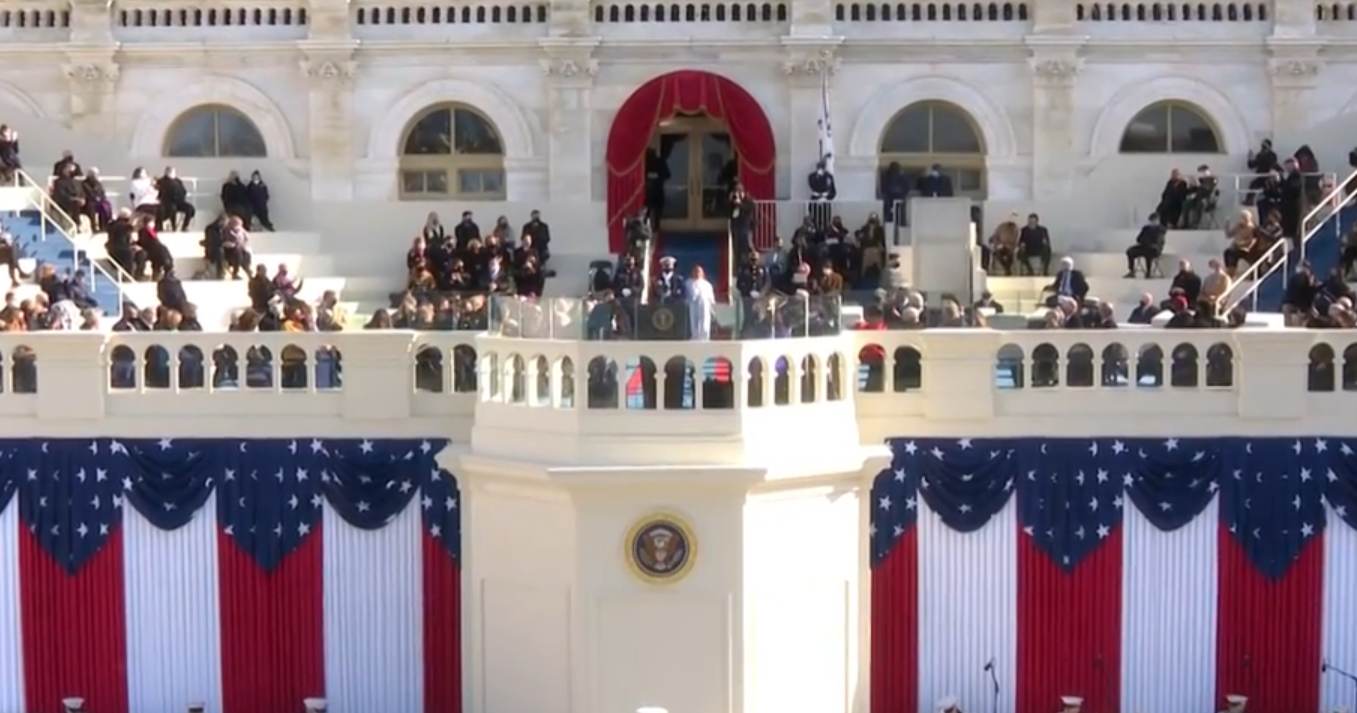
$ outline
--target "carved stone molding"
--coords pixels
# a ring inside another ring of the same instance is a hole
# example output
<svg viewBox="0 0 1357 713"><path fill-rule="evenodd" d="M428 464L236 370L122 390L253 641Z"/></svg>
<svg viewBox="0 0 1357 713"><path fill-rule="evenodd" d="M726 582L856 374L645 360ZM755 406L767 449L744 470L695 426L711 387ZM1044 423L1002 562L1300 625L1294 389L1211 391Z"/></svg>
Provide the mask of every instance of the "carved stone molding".
<svg viewBox="0 0 1357 713"><path fill-rule="evenodd" d="M71 82L84 85L94 86L115 84L119 77L119 66L114 64L70 63L63 66L63 70L66 76Z"/></svg>
<svg viewBox="0 0 1357 713"><path fill-rule="evenodd" d="M784 73L790 77L811 77L818 78L825 74L836 74L840 65L840 61L836 56L833 50L825 49L810 55L788 59L783 65Z"/></svg>
<svg viewBox="0 0 1357 713"><path fill-rule="evenodd" d="M357 66L355 62L349 61L318 61L304 60L299 64L304 77L318 83L339 85L346 84L352 81L356 74Z"/></svg>
<svg viewBox="0 0 1357 713"><path fill-rule="evenodd" d="M580 59L566 58L548 58L540 60L540 65L543 76L553 79L574 80L588 80L594 78L598 71L600 65L596 60L584 58Z"/></svg>
<svg viewBox="0 0 1357 713"><path fill-rule="evenodd" d="M1321 66L1319 62L1313 59L1293 58L1274 58L1269 60L1268 67L1270 73L1274 80L1283 81L1294 81L1305 82L1315 79L1321 70Z"/></svg>
<svg viewBox="0 0 1357 713"><path fill-rule="evenodd" d="M1033 58L1028 61L1034 78L1039 84L1056 85L1072 85L1082 70L1083 59L1071 57L1051 58Z"/></svg>

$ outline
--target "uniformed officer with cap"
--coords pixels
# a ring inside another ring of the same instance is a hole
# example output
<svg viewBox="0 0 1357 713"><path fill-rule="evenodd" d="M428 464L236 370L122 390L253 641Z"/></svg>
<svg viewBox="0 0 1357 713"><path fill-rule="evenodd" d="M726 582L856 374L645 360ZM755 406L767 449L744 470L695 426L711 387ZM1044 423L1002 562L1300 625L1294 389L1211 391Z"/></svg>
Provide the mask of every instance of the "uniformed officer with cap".
<svg viewBox="0 0 1357 713"><path fill-rule="evenodd" d="M304 702L306 713L323 713L327 711L328 705L326 699L322 698L305 698Z"/></svg>
<svg viewBox="0 0 1357 713"><path fill-rule="evenodd" d="M1062 708L1063 713L1077 713L1081 709L1084 702L1083 698L1076 696L1061 696Z"/></svg>
<svg viewBox="0 0 1357 713"><path fill-rule="evenodd" d="M959 707L959 701L957 697L953 695L949 695L939 699L936 703L936 710L940 713L962 713Z"/></svg>
<svg viewBox="0 0 1357 713"><path fill-rule="evenodd" d="M65 713L83 713L84 709L85 699L78 697L69 697L63 699L62 702Z"/></svg>
<svg viewBox="0 0 1357 713"><path fill-rule="evenodd" d="M204 702L193 702L188 704L187 713L204 713L206 707Z"/></svg>
<svg viewBox="0 0 1357 713"><path fill-rule="evenodd" d="M1227 708L1221 713L1244 713L1248 700L1246 696L1239 694L1231 694L1226 696Z"/></svg>

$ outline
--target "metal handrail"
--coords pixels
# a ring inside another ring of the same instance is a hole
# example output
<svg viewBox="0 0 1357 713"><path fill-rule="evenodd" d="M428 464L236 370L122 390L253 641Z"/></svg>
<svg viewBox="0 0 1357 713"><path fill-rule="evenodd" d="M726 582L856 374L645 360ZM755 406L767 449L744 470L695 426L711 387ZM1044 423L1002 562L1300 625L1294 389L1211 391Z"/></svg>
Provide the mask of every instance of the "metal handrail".
<svg viewBox="0 0 1357 713"><path fill-rule="evenodd" d="M728 225L727 232L728 243L727 262L727 274L725 275L727 282L727 287L726 291L727 299L733 301L737 293L736 285L737 263L738 261L733 234Z"/></svg>
<svg viewBox="0 0 1357 713"><path fill-rule="evenodd" d="M1273 259L1288 257L1291 247L1289 240L1283 239L1273 245L1256 261L1248 266L1237 278L1230 291L1220 300L1225 306L1221 313L1228 313L1250 298L1255 309L1257 305L1257 292L1268 277L1286 265L1287 259ZM1330 217L1357 198L1357 192L1347 193L1348 186L1357 186L1357 171L1356 170L1323 196L1317 205L1301 219L1301 235L1295 242L1295 249L1299 251L1299 260L1305 260L1305 244L1316 235ZM1283 273L1283 283L1286 287L1290 271ZM1235 290L1244 285L1242 293L1234 295ZM1321 216L1318 222L1311 225L1312 221Z"/></svg>
<svg viewBox="0 0 1357 713"><path fill-rule="evenodd" d="M50 198L47 189L22 170L16 170L15 175L15 184L22 187L25 183L31 189L31 193L39 197L35 201L44 221L52 223L57 233L63 237L71 245L74 255L74 269L78 269L80 256L85 252L62 225L70 225L75 226L79 224ZM108 270L95 260L89 260L91 269L102 274L116 285L122 282L133 282L133 277L113 261L109 261L118 276L116 279ZM52 216L58 217L63 220L52 220Z"/></svg>
<svg viewBox="0 0 1357 713"><path fill-rule="evenodd" d="M1257 310L1257 293L1267 278L1280 269L1285 269L1291 247L1289 239L1283 238L1278 240L1255 262L1250 264L1243 272L1239 274L1228 292L1218 301L1218 305L1224 305L1219 311L1221 315L1229 314L1246 300L1252 298L1252 308ZM1234 297L1230 294L1241 286L1246 286L1242 294ZM1286 286L1289 272L1283 272L1283 285ZM1262 266L1267 266L1266 270L1262 270Z"/></svg>

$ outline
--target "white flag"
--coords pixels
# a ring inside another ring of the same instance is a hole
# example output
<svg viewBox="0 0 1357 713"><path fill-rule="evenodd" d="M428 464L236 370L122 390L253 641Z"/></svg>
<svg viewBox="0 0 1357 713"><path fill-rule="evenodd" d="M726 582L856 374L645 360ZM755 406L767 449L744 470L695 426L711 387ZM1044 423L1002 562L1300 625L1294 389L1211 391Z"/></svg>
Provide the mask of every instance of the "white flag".
<svg viewBox="0 0 1357 713"><path fill-rule="evenodd" d="M832 175L834 171L834 152L832 126L830 115L829 80L829 71L823 71L822 78L820 113L818 122L819 161L824 163L826 171Z"/></svg>

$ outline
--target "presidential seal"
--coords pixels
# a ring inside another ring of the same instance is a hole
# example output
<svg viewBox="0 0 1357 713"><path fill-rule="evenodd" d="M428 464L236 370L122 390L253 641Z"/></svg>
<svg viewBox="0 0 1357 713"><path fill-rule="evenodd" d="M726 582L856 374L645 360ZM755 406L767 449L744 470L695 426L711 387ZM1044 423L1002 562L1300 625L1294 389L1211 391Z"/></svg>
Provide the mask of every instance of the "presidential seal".
<svg viewBox="0 0 1357 713"><path fill-rule="evenodd" d="M671 309L662 307L654 311L651 318L652 324L656 331L662 333L666 333L674 328L676 321L674 313Z"/></svg>
<svg viewBox="0 0 1357 713"><path fill-rule="evenodd" d="M690 526L679 517L669 513L655 513L642 518L629 530L625 543L627 561L634 575L643 581L653 584L670 584L681 580L691 571L696 555L696 542Z"/></svg>

